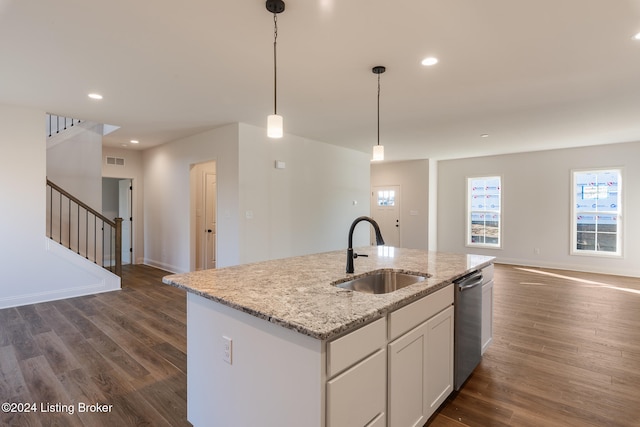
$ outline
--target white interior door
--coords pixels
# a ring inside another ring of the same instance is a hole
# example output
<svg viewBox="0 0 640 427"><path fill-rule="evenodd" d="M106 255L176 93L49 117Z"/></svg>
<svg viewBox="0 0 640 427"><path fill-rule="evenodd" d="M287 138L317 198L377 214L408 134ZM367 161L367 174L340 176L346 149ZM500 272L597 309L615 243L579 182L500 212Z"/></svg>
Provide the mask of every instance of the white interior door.
<svg viewBox="0 0 640 427"><path fill-rule="evenodd" d="M205 173L204 177L205 197L205 218L204 218L206 234L205 241L205 269L216 268L216 237L217 233L216 226L216 175L213 173Z"/></svg>
<svg viewBox="0 0 640 427"><path fill-rule="evenodd" d="M401 247L400 234L400 186L379 186L373 188L371 202L371 214L373 219L377 222L379 226L386 245L397 247ZM375 244L375 235L372 233L372 244Z"/></svg>
<svg viewBox="0 0 640 427"><path fill-rule="evenodd" d="M118 216L123 219L122 224L122 245L121 249L122 255L122 265L131 264L132 252L132 180L128 179L123 179L118 181Z"/></svg>
<svg viewBox="0 0 640 427"><path fill-rule="evenodd" d="M217 236L217 226L216 222L217 204L216 161L210 161L192 165L190 173L190 181L192 202L191 207L191 224L193 248L192 268L198 270L216 268Z"/></svg>

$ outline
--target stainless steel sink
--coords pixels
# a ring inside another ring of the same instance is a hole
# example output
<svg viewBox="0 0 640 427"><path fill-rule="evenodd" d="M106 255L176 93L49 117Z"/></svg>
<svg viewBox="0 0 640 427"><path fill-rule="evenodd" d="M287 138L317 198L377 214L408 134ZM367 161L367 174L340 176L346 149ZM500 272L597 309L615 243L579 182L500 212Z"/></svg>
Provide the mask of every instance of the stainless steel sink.
<svg viewBox="0 0 640 427"><path fill-rule="evenodd" d="M334 282L333 285L342 288L364 293L377 294L382 294L389 293L408 286L425 280L428 276L416 275L387 269L375 271L368 274L348 281L340 282Z"/></svg>

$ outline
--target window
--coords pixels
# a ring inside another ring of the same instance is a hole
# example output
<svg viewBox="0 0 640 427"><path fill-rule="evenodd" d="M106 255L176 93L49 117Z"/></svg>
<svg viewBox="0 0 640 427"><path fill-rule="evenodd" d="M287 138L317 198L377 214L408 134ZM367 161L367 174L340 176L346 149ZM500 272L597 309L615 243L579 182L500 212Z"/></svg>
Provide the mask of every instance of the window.
<svg viewBox="0 0 640 427"><path fill-rule="evenodd" d="M476 177L467 179L467 240L466 244L469 246L479 246L501 248L501 177L497 176L491 176L489 177Z"/></svg>
<svg viewBox="0 0 640 427"><path fill-rule="evenodd" d="M572 226L572 254L607 255L621 256L622 197L621 193L622 177L622 169L608 169L604 170L573 171Z"/></svg>
<svg viewBox="0 0 640 427"><path fill-rule="evenodd" d="M393 190L384 190L382 191L378 191L377 205L380 206L395 206L395 191Z"/></svg>

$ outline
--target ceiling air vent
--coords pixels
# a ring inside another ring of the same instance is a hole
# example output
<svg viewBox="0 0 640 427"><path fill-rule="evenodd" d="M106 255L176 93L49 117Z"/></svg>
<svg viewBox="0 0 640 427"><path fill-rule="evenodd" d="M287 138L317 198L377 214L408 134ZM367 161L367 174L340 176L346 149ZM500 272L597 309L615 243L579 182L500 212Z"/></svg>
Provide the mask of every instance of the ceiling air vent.
<svg viewBox="0 0 640 427"><path fill-rule="evenodd" d="M106 164L109 165L121 166L125 166L125 160L124 158L112 157L107 156L106 159Z"/></svg>

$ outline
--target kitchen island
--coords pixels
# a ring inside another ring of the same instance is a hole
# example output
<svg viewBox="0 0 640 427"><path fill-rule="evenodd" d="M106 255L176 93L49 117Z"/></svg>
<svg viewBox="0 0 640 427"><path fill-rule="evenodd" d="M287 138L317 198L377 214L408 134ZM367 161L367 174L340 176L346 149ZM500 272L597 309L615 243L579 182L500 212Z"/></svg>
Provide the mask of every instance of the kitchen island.
<svg viewBox="0 0 640 427"><path fill-rule="evenodd" d="M162 282L187 290L188 419L196 426L215 425L307 426L372 425L392 425L394 403L387 391L387 371L393 368L392 350L399 340L420 332L419 328L433 317L443 316L441 340L447 338L446 345L426 346L420 351L434 351L443 355L435 361L446 367L452 366L453 346L453 281L471 271L492 265L493 257L432 252L381 246L359 248L355 266L355 274L345 274L346 252L338 251L168 276ZM332 284L382 269L390 269L429 277L425 280L387 294L372 295L340 288ZM442 402L452 389L448 385L436 397ZM438 382L449 382L448 374ZM416 317L416 313L424 313L424 319Z"/></svg>

